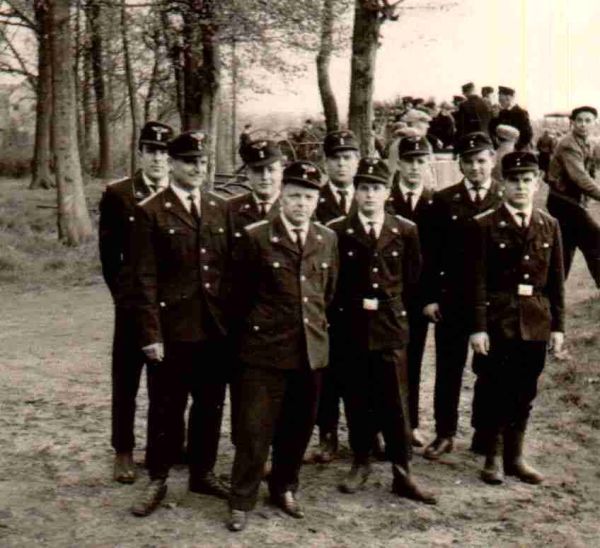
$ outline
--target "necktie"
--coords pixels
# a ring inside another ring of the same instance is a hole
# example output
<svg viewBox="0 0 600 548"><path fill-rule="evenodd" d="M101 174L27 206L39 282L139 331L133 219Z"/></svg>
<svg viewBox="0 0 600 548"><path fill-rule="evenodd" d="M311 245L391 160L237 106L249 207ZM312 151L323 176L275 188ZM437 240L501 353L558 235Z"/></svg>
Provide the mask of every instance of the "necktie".
<svg viewBox="0 0 600 548"><path fill-rule="evenodd" d="M348 191L346 190L337 190L338 194L340 198L339 204L340 208L343 212L345 215L347 212L347 199Z"/></svg>
<svg viewBox="0 0 600 548"><path fill-rule="evenodd" d="M190 200L190 212L192 216L197 223L199 223L200 219L200 215L193 195L189 193L188 198L189 202Z"/></svg>
<svg viewBox="0 0 600 548"><path fill-rule="evenodd" d="M526 213L522 212L518 212L517 215L519 217L520 221L520 227L523 232L527 229L527 217Z"/></svg>
<svg viewBox="0 0 600 548"><path fill-rule="evenodd" d="M266 216L267 212L267 202L259 202L259 205L258 203L260 217L263 218Z"/></svg>
<svg viewBox="0 0 600 548"><path fill-rule="evenodd" d="M368 234L370 238L373 245L376 245L378 237L375 228L375 222L373 221L369 221L368 224L370 227Z"/></svg>
<svg viewBox="0 0 600 548"><path fill-rule="evenodd" d="M414 210L414 192L410 191L408 191L406 195L407 195L407 200L410 212Z"/></svg>
<svg viewBox="0 0 600 548"><path fill-rule="evenodd" d="M482 198L480 193L482 189L480 185L477 185L473 184L473 189L475 193L475 201L474 199L475 204L480 205L482 201Z"/></svg>
<svg viewBox="0 0 600 548"><path fill-rule="evenodd" d="M293 231L295 233L296 237L295 241L298 248L300 254L304 253L303 252L303 243L302 238L303 230L300 228L294 228Z"/></svg>

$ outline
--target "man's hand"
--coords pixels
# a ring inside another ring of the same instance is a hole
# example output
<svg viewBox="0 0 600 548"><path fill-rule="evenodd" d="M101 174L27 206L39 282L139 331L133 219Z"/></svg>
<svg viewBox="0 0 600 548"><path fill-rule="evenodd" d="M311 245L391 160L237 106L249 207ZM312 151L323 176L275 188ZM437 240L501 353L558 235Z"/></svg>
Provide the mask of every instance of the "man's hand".
<svg viewBox="0 0 600 548"><path fill-rule="evenodd" d="M430 303L423 308L423 313L429 320L433 322L439 322L442 318L439 305L438 303Z"/></svg>
<svg viewBox="0 0 600 548"><path fill-rule="evenodd" d="M564 332L551 332L550 339L549 348L553 353L556 357L560 359L563 355L564 351Z"/></svg>
<svg viewBox="0 0 600 548"><path fill-rule="evenodd" d="M149 345L142 347L142 351L143 351L147 359L151 362L161 362L164 358L164 346L162 342L154 343Z"/></svg>
<svg viewBox="0 0 600 548"><path fill-rule="evenodd" d="M469 342L475 353L484 355L488 355L490 347L490 342L489 337L487 332L479 332L473 333L470 337Z"/></svg>

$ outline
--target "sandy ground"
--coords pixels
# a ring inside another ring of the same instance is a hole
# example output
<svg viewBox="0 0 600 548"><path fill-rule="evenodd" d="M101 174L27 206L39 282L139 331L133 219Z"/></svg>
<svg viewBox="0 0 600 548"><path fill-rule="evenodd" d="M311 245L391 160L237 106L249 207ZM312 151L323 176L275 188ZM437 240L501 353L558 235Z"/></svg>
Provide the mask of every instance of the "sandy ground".
<svg viewBox="0 0 600 548"><path fill-rule="evenodd" d="M146 480L127 487L111 481L112 452L109 444L110 394L109 354L113 312L108 294L101 284L61 291L18 293L0 288L0 374L0 546L329 546L600 546L600 454L598 409L586 391L573 398L560 387L568 372L577 375L577 356L599 355L598 327L600 302L592 298L591 281L579 263L568 285L571 323L584 342L572 348L575 362L548 363L532 422L528 451L532 461L549 476L545 484L536 488L511 480L499 487L486 486L477 478L482 459L469 453L469 407L472 395L473 375L466 373L457 450L442 462L431 463L416 454L413 471L423 484L438 491L440 504L432 508L396 498L390 493L391 475L387 464L377 463L366 491L352 496L339 494L335 486L349 466L347 456L328 466L308 465L303 468L301 497L307 512L306 520L293 520L261 501L243 534L232 535L222 526L227 514L225 502L186 492L186 470L173 470L165 504L148 519L131 517L129 507ZM423 430L429 438L433 431L431 413L433 372L430 347L425 361L422 406ZM228 475L232 459L228 421L224 426L218 474ZM142 389L137 433L140 447L135 459L143 460L146 398ZM597 384L600 368L596 365L588 382Z"/></svg>

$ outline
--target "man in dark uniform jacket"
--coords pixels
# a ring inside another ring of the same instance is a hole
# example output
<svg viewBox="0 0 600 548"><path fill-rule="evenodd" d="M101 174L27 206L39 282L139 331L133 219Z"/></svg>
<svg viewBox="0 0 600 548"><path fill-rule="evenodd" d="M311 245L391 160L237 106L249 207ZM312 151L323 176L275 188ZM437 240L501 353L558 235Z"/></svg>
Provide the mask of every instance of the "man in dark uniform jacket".
<svg viewBox="0 0 600 548"><path fill-rule="evenodd" d="M399 215L417 224L419 234L424 233L432 222L431 215L433 203L433 190L424 186L424 182L430 174L431 168L432 149L428 140L422 137L407 137L400 140L399 145L397 171L392 186L390 197L386 204L393 214ZM409 414L413 445L420 448L425 444L419 429L419 399L421 372L421 366L429 323L428 319L423 314L422 297L417 289L407 304L408 319L410 328L407 349Z"/></svg>
<svg viewBox="0 0 600 548"><path fill-rule="evenodd" d="M505 185L505 203L496 209L477 216L473 234L473 244L468 253L473 279L467 286L472 294L466 299L473 312L471 346L484 361L478 373L493 390L487 391L489 406L486 428L489 442L482 478L487 483L498 484L503 481L498 455L502 435L504 472L527 483L538 484L544 477L523 460L524 435L533 401L537 391L537 380L544 367L548 341L556 353L561 352L564 336L564 281L560 231L557 221L541 210L533 208L533 198L538 188L540 175L536 156L528 152L512 152L503 157L502 168Z"/></svg>
<svg viewBox="0 0 600 548"><path fill-rule="evenodd" d="M349 438L354 457L351 469L339 488L343 492L352 494L363 487L370 473L369 458L373 437L378 428L382 429L393 474L393 492L400 496L435 505L435 497L421 490L413 480L409 465L411 453L407 395L406 346L408 342L407 306L420 274L421 258L417 227L412 221L385 212L385 205L390 193L390 173L386 163L378 158L362 158L355 178L357 211L328 224L338 235L340 258L340 276L335 298L330 313L332 345L344 353L343 372L343 390L349 429Z"/></svg>
<svg viewBox="0 0 600 548"><path fill-rule="evenodd" d="M572 132L560 141L551 160L548 175L550 190L547 203L548 210L560 223L564 247L564 264L566 275L569 273L576 248L580 249L584 256L589 270L598 288L600 288L600 224L588 212L590 200L600 200L600 184L595 177L595 167L590 138L592 129L597 119L597 111L594 107L584 106L573 110L571 116Z"/></svg>
<svg viewBox="0 0 600 548"><path fill-rule="evenodd" d="M500 110L497 116L490 121L489 133L493 138L496 134L496 128L500 125L508 125L514 127L519 130L519 139L515 145L516 150L522 150L531 146L531 142L533 137L533 132L528 112L515 103L515 90L511 88L503 86L499 86L499 91L498 96L499 100Z"/></svg>
<svg viewBox="0 0 600 548"><path fill-rule="evenodd" d="M329 359L326 307L333 297L338 272L337 239L332 231L310 220L316 208L322 183L320 169L310 162L301 161L290 164L284 171L280 215L271 220L261 221L245 228L243 239L236 248L234 270L245 275L234 285L234 300L237 314L235 331L239 334L238 354L243 366L240 384L240 411L237 416L236 452L233 465L228 528L232 531L240 531L246 526L246 513L255 506L265 463L272 444L272 470L268 479L271 502L295 518L304 518L304 513L295 496L302 459L310 438L316 416L321 374Z"/></svg>
<svg viewBox="0 0 600 548"><path fill-rule="evenodd" d="M140 333L139 343L149 361L148 376L150 403L147 461L150 483L132 510L136 516L145 516L154 511L166 493L166 481L174 456L174 438L173 427L185 407L189 392L192 397L188 428L189 488L193 491L227 498L228 491L213 474L218 447L226 383L228 378L227 360L223 359L223 341L226 331L225 299L229 292L230 256L230 224L225 200L201 189L206 177L207 163L205 134L192 131L181 134L169 143L171 182L166 190L140 203L136 210L134 262L135 307Z"/></svg>
<svg viewBox="0 0 600 548"><path fill-rule="evenodd" d="M134 424L137 394L142 370L146 360L138 345L131 299L132 275L132 262L130 242L134 219L135 204L167 186L168 178L167 143L173 132L169 126L156 122L148 122L141 130L138 147L141 169L132 177L109 183L100 201L99 246L103 275L115 303L115 321L112 354L112 429L111 442L115 452L113 476L115 480L124 483L134 483L136 472L132 452L135 445ZM180 448L183 443L183 424L178 428L181 438L177 443Z"/></svg>
<svg viewBox="0 0 600 548"><path fill-rule="evenodd" d="M458 423L458 407L463 373L467 356L470 328L464 309L466 286L466 247L468 231L474 216L500 203L502 195L497 183L492 181L491 174L494 164L494 149L490 139L485 133L474 133L465 136L458 144L459 165L464 177L463 181L435 193L432 208L432 222L423 234L425 266L422 279L423 302L427 303L423 311L429 319L435 323L436 359L436 372L434 398L434 413L436 425L436 438L425 450L424 457L434 460L439 459L443 454L452 451ZM475 404L474 417L475 422L480 411ZM480 398L480 403L485 405L485 398Z"/></svg>
<svg viewBox="0 0 600 548"><path fill-rule="evenodd" d="M359 158L359 152L358 143L353 132L346 130L329 132L324 140L325 166L329 181L322 188L316 213L316 217L319 222L325 224L332 220L355 210L353 179L357 169ZM317 422L319 430L319 448L311 454L310 460L323 463L328 463L334 458L338 447L338 427L340 412L341 390L337 376L337 367L339 360L332 353L329 367L322 373L322 387L318 411Z"/></svg>
<svg viewBox="0 0 600 548"><path fill-rule="evenodd" d="M483 132L487 134L489 131L489 126L491 118L491 112L483 99L476 94L474 85L472 82L462 86L462 92L466 99L458 106L458 110L455 114L456 126L455 143L457 143L466 135L473 132Z"/></svg>

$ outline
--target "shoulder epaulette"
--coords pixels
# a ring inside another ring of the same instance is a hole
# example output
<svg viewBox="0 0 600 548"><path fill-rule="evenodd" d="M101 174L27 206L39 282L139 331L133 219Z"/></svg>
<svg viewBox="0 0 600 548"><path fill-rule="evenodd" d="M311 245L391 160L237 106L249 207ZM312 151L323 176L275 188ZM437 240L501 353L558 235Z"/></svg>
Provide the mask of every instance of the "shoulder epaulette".
<svg viewBox="0 0 600 548"><path fill-rule="evenodd" d="M325 225L317 221L314 221L314 224L318 227L323 230L327 233L334 233L334 231L332 229Z"/></svg>
<svg viewBox="0 0 600 548"><path fill-rule="evenodd" d="M395 217L401 221L402 221L409 225L416 226L416 223L411 220L404 217L396 214Z"/></svg>
<svg viewBox="0 0 600 548"><path fill-rule="evenodd" d="M263 219L250 224L244 227L246 231L250 231L253 230L258 227L269 223L269 220Z"/></svg>
<svg viewBox="0 0 600 548"><path fill-rule="evenodd" d="M218 200L222 202L226 202L227 200L223 197L217 193L212 190L210 190L206 193L212 197L213 198Z"/></svg>
<svg viewBox="0 0 600 548"><path fill-rule="evenodd" d="M327 222L325 226L328 227L334 223L338 222L346 218L347 217L343 215L343 216L338 217L331 220Z"/></svg>
<svg viewBox="0 0 600 548"><path fill-rule="evenodd" d="M121 178L107 183L106 186L111 186L125 181L130 179L129 175L125 177Z"/></svg>
<svg viewBox="0 0 600 548"><path fill-rule="evenodd" d="M473 219L478 220L485 217L489 215L495 211L495 210L491 208L473 217Z"/></svg>
<svg viewBox="0 0 600 548"><path fill-rule="evenodd" d="M154 194L153 194L147 197L141 201L136 205L140 206L144 206L145 205L154 198L163 192L167 187L158 189Z"/></svg>

